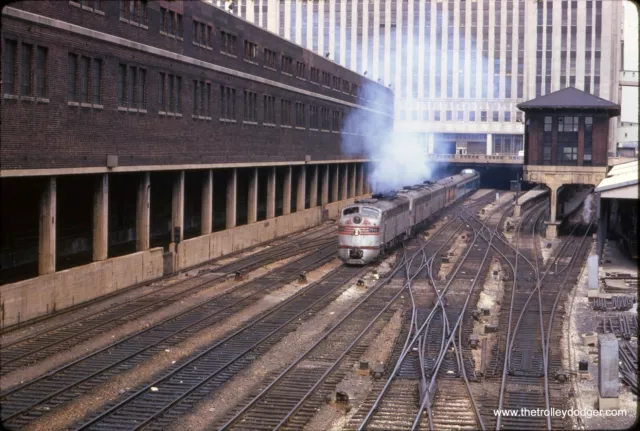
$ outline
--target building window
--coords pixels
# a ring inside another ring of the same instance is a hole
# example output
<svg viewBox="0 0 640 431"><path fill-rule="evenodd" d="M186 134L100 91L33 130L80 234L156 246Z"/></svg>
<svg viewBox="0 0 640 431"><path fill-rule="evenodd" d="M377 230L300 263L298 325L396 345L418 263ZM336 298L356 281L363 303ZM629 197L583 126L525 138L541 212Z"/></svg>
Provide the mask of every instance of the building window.
<svg viewBox="0 0 640 431"><path fill-rule="evenodd" d="M281 65L281 71L284 73L291 75L293 74L293 59L290 57L283 55L282 54Z"/></svg>
<svg viewBox="0 0 640 431"><path fill-rule="evenodd" d="M160 111L175 113L181 113L182 109L182 81L180 77L170 74L160 73L159 88L160 93L159 98Z"/></svg>
<svg viewBox="0 0 640 431"><path fill-rule="evenodd" d="M453 117L452 111L448 110L445 114L446 115L445 120L448 121L452 121Z"/></svg>
<svg viewBox="0 0 640 431"><path fill-rule="evenodd" d="M429 112L428 110L424 110L423 113L423 121L428 121L429 119Z"/></svg>
<svg viewBox="0 0 640 431"><path fill-rule="evenodd" d="M319 129L318 107L314 105L310 106L310 128L313 129Z"/></svg>
<svg viewBox="0 0 640 431"><path fill-rule="evenodd" d="M333 89L339 91L340 89L340 78L336 76L333 76Z"/></svg>
<svg viewBox="0 0 640 431"><path fill-rule="evenodd" d="M236 36L226 32L222 31L221 34L221 52L225 54L235 56L236 54L236 48L237 40Z"/></svg>
<svg viewBox="0 0 640 431"><path fill-rule="evenodd" d="M146 84L146 70L142 68L120 64L118 74L118 100L119 106L133 108L142 109L146 109L146 100L145 96Z"/></svg>
<svg viewBox="0 0 640 431"><path fill-rule="evenodd" d="M244 90L244 121L251 122L258 122L257 97L257 93L252 92Z"/></svg>
<svg viewBox="0 0 640 431"><path fill-rule="evenodd" d="M46 98L47 94L47 84L46 80L47 72L47 63L48 51L46 47L37 47L36 66L35 72L36 72L35 80L36 82L36 96L40 98Z"/></svg>
<svg viewBox="0 0 640 431"><path fill-rule="evenodd" d="M329 131L330 129L330 115L329 110L330 109L322 107L324 108L321 108L321 129L325 131Z"/></svg>
<svg viewBox="0 0 640 431"><path fill-rule="evenodd" d="M292 109L292 105L291 101L283 99L281 99L281 125L286 126L291 126L292 124L292 115L291 113Z"/></svg>
<svg viewBox="0 0 640 431"><path fill-rule="evenodd" d="M264 52L264 65L275 70L276 68L276 53L273 51L265 47Z"/></svg>
<svg viewBox="0 0 640 431"><path fill-rule="evenodd" d="M507 122L511 122L511 112L507 111L505 111L504 114L504 121Z"/></svg>
<svg viewBox="0 0 640 431"><path fill-rule="evenodd" d="M296 127L305 128L306 126L306 117L305 104L298 102L296 102Z"/></svg>
<svg viewBox="0 0 640 431"><path fill-rule="evenodd" d="M480 121L485 122L487 121L487 111L481 111L481 116Z"/></svg>
<svg viewBox="0 0 640 431"><path fill-rule="evenodd" d="M346 80L342 80L342 91L347 94L350 94L350 82Z"/></svg>
<svg viewBox="0 0 640 431"><path fill-rule="evenodd" d="M174 11L161 7L161 32L179 38L183 38L183 15Z"/></svg>
<svg viewBox="0 0 640 431"><path fill-rule="evenodd" d="M33 49L33 45L27 44L22 44L21 60L20 81L20 86L21 90L20 94L23 96L30 96L32 91L31 77L32 67L31 68L32 61Z"/></svg>
<svg viewBox="0 0 640 431"><path fill-rule="evenodd" d="M70 53L68 56L68 101L77 101L77 65L78 55Z"/></svg>
<svg viewBox="0 0 640 431"><path fill-rule="evenodd" d="M434 113L434 121L440 121L440 112L439 110L435 110Z"/></svg>
<svg viewBox="0 0 640 431"><path fill-rule="evenodd" d="M358 97L359 95L359 85L354 83L353 83L351 87L351 95L355 96L353 97Z"/></svg>
<svg viewBox="0 0 640 431"><path fill-rule="evenodd" d="M519 111L517 112L516 113L516 122L518 122L522 123L523 121L523 113Z"/></svg>
<svg viewBox="0 0 640 431"><path fill-rule="evenodd" d="M267 95L264 95L263 102L264 100L264 115L263 122L266 124L276 124L275 111L275 97Z"/></svg>
<svg viewBox="0 0 640 431"><path fill-rule="evenodd" d="M475 123L476 119L476 112L474 111L470 111L469 114L469 121L474 121Z"/></svg>
<svg viewBox="0 0 640 431"><path fill-rule="evenodd" d="M80 62L80 102L88 103L89 99L89 79L90 59L83 56Z"/></svg>
<svg viewBox="0 0 640 431"><path fill-rule="evenodd" d="M498 122L499 120L499 112L497 111L493 111L492 114L492 121L494 122Z"/></svg>
<svg viewBox="0 0 640 431"><path fill-rule="evenodd" d="M144 26L148 25L148 0L120 0L120 19L132 23Z"/></svg>
<svg viewBox="0 0 640 431"><path fill-rule="evenodd" d="M71 0L71 3L75 3L77 6L81 5L94 11L104 11L104 0Z"/></svg>
<svg viewBox="0 0 640 431"><path fill-rule="evenodd" d="M207 48L211 48L211 42L212 26L193 20L193 33L192 38L195 45Z"/></svg>
<svg viewBox="0 0 640 431"><path fill-rule="evenodd" d="M257 62L257 46L256 44L246 40L244 42L244 56L245 60L247 60L251 62Z"/></svg>
<svg viewBox="0 0 640 431"><path fill-rule="evenodd" d="M593 117L584 117L584 145L583 164L589 167L592 163L592 156L593 134Z"/></svg>
<svg viewBox="0 0 640 431"><path fill-rule="evenodd" d="M236 90L230 87L222 86L220 87L221 97L220 95L221 107L220 118L224 120L236 121Z"/></svg>
<svg viewBox="0 0 640 431"><path fill-rule="evenodd" d="M579 125L579 117L567 116L558 117L557 126L558 124L558 163L564 165L573 165L577 164L578 133Z"/></svg>
<svg viewBox="0 0 640 431"><path fill-rule="evenodd" d="M463 121L464 117L464 111L457 111L457 121Z"/></svg>
<svg viewBox="0 0 640 431"><path fill-rule="evenodd" d="M332 128L331 130L335 132L339 132L340 130L340 111L336 110L333 110L332 123Z"/></svg>
<svg viewBox="0 0 640 431"><path fill-rule="evenodd" d="M331 83L331 74L323 71L322 74L322 84L323 86L330 87Z"/></svg>
<svg viewBox="0 0 640 431"><path fill-rule="evenodd" d="M305 63L303 62L297 61L296 64L296 77L303 79L307 79L307 75L306 77L307 71L307 67Z"/></svg>
<svg viewBox="0 0 640 431"><path fill-rule="evenodd" d="M318 68L312 67L311 66L310 75L310 80L316 84L320 82L320 71Z"/></svg>
<svg viewBox="0 0 640 431"><path fill-rule="evenodd" d="M3 66L3 90L5 94L15 94L15 83L16 65L17 45L16 41L10 40L5 40Z"/></svg>

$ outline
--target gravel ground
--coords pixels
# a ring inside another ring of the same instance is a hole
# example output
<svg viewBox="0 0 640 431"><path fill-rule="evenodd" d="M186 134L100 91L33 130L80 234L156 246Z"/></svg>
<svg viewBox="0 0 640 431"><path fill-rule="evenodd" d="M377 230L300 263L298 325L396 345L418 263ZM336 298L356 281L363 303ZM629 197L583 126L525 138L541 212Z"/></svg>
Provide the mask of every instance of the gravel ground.
<svg viewBox="0 0 640 431"><path fill-rule="evenodd" d="M359 375L355 371L358 364L354 364L354 373L348 374L337 386L335 390L345 392L349 397L351 410L345 414L345 410L332 404L324 404L303 430L310 431L323 431L327 430L338 431L343 429L353 415L367 398L372 388L372 377ZM367 349L360 360L368 360L370 369L378 365L382 365L389 359L396 339L401 329L403 309L398 309L379 335L376 342Z"/></svg>
<svg viewBox="0 0 640 431"><path fill-rule="evenodd" d="M441 263L436 280L444 280L455 266L462 255L466 252L466 248L469 243L468 232L462 231L456 235L448 250L447 254L449 259L449 263Z"/></svg>
<svg viewBox="0 0 640 431"><path fill-rule="evenodd" d="M307 273L307 282L303 284L295 282L286 285L226 320L217 324L212 328L207 328L180 344L172 347L147 362L119 375L115 378L96 388L89 393L73 401L62 409L53 412L32 423L32 429L37 430L44 429L53 430L68 426L84 417L89 413L103 408L104 404L120 396L123 391L149 381L156 375L163 373L173 363L187 360L189 356L199 349L214 344L215 340L223 338L225 334L282 301L310 283L322 277L340 265L340 261L336 259L315 270ZM267 271L268 267L263 267L261 271Z"/></svg>
<svg viewBox="0 0 640 431"><path fill-rule="evenodd" d="M570 318L563 321L563 336L562 343L564 366L573 373L571 385L576 396L572 398L572 408L598 410L598 347L583 346L581 335L588 332L593 332L597 321L596 316L600 313L591 309L587 296L588 287L587 278L587 266L585 265L577 284L567 303L567 308ZM636 396L621 381L620 386L620 409L626 411L629 416L609 417L581 417L574 421L574 425L583 429L627 429L636 422L638 405ZM578 362L584 358L588 361L589 369L588 373L578 373ZM591 250L590 254L595 253L595 243ZM637 303L631 312L637 312Z"/></svg>
<svg viewBox="0 0 640 431"><path fill-rule="evenodd" d="M37 377L51 370L87 354L97 350L170 317L180 312L216 297L249 280L257 278L274 269L281 267L299 256L275 262L247 274L243 281L237 282L232 278L224 282L202 290L196 294L183 299L178 303L174 303L155 312L149 314L139 319L131 321L123 325L65 351L56 354L31 366L21 368L4 376L0 384L0 389L4 390L17 384Z"/></svg>
<svg viewBox="0 0 640 431"><path fill-rule="evenodd" d="M480 320L474 322L473 333L479 336L479 348L471 350L474 359L477 372L480 372L481 360L481 344L483 339L486 339L487 347L489 351L497 339L497 333L484 334L485 325L497 325L499 320L499 315L504 294L505 282L502 281L506 274L503 270L499 260L494 257L489 268L477 305L477 309L485 308L490 310L490 316L481 315ZM493 275L496 270L498 275Z"/></svg>
<svg viewBox="0 0 640 431"><path fill-rule="evenodd" d="M270 374L284 369L318 340L318 336L328 329L351 310L352 306L377 280L370 273L362 277L368 287L359 287L354 284L348 288L334 301L327 307L318 313L310 320L304 323L293 332L287 335L264 355L253 362L251 366L235 376L211 396L194 407L191 412L172 424L171 430L207 430L224 417L225 413L244 400L263 379ZM391 265L389 258L377 270L382 273L382 267Z"/></svg>

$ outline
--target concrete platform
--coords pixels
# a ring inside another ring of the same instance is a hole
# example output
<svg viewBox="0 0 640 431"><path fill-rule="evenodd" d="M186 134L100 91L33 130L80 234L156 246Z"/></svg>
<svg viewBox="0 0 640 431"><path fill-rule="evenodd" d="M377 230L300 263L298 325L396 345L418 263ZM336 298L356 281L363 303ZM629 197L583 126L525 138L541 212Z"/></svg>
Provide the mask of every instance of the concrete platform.
<svg viewBox="0 0 640 431"><path fill-rule="evenodd" d="M610 293L617 292L626 292L627 294L636 296L638 287L638 263L627 256L620 250L619 245L615 240L607 240L604 248L603 255L599 269L599 279L601 282L601 288Z"/></svg>
<svg viewBox="0 0 640 431"><path fill-rule="evenodd" d="M514 217L520 217L523 211L525 210L535 203L541 200L543 197L548 195L548 190L541 188L536 188L526 192L517 199L516 204L514 210Z"/></svg>

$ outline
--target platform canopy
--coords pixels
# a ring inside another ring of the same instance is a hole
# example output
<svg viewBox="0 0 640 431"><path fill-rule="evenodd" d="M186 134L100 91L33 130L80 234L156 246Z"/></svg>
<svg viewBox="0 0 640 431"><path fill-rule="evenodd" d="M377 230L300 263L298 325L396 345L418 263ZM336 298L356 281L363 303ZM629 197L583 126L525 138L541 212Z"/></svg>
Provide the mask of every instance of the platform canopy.
<svg viewBox="0 0 640 431"><path fill-rule="evenodd" d="M638 159L630 162L620 164L613 167L608 173L606 178L596 187L595 192L600 194L601 198L620 199L638 199L639 195L638 188Z"/></svg>
<svg viewBox="0 0 640 431"><path fill-rule="evenodd" d="M541 96L519 104L516 106L522 111L555 109L560 110L588 110L607 111L610 117L616 116L620 114L620 106L610 101L606 100L572 87L568 87L563 89Z"/></svg>

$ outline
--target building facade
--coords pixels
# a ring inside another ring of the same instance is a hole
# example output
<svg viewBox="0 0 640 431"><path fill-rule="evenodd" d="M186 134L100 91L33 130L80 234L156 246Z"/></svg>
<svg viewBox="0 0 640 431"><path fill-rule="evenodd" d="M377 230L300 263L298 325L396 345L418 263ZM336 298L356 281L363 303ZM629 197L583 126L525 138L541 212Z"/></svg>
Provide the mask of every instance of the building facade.
<svg viewBox="0 0 640 431"><path fill-rule="evenodd" d="M516 153L522 149L522 113L516 108L517 104L570 86L618 103L618 72L621 67L620 50L622 34L623 2L602 0L240 0L233 2L233 12L290 40L329 58L337 63L391 87L396 95L396 130L417 133L431 152L477 151L477 146L465 147L469 134L474 135L472 142L482 142L487 154ZM613 137L609 144L609 152L616 151ZM212 0L222 6L230 2Z"/></svg>
<svg viewBox="0 0 640 431"><path fill-rule="evenodd" d="M353 113L383 127L393 128L393 91L312 52L211 5L198 1L97 0L16 2L2 9L2 79L0 169L1 202L0 219L0 289L2 322L7 325L143 281L316 224L368 190L367 157L342 151L343 121ZM375 139L363 128L348 130L348 140ZM4 301L18 301L8 317Z"/></svg>

